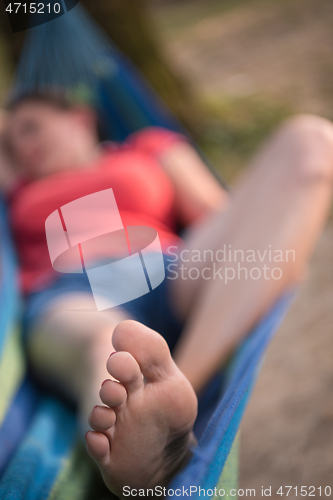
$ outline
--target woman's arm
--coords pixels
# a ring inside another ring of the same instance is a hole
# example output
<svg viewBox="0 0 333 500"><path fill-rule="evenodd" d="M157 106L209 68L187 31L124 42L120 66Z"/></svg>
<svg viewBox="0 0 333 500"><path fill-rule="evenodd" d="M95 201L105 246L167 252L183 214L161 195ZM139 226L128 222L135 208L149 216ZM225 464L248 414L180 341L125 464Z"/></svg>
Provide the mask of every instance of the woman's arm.
<svg viewBox="0 0 333 500"><path fill-rule="evenodd" d="M181 223L185 225L200 218L209 212L219 210L223 210L226 206L228 201L229 195L223 188L206 166L193 147L188 143L179 141L172 144L167 148L161 151L158 156L159 161L172 180L175 188L177 209Z"/></svg>

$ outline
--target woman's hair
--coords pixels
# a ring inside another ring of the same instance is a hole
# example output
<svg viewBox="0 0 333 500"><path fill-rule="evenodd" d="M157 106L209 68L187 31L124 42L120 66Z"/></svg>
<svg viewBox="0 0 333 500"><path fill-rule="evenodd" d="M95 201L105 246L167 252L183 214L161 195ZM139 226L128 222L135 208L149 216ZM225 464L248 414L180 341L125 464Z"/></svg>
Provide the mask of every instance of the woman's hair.
<svg viewBox="0 0 333 500"><path fill-rule="evenodd" d="M87 100L70 97L66 91L32 91L17 95L9 99L5 108L9 113L14 112L22 106L27 103L45 104L59 110L68 111L83 106L90 108L96 117L96 128L98 139L101 141L105 140L104 128L96 110Z"/></svg>
<svg viewBox="0 0 333 500"><path fill-rule="evenodd" d="M17 95L13 97L7 102L6 109L7 111L12 112L16 111L22 105L28 103L37 103L46 104L51 106L57 109L64 110L69 110L74 108L78 106L79 104L68 98L68 96L63 92L36 91L32 91L27 93Z"/></svg>

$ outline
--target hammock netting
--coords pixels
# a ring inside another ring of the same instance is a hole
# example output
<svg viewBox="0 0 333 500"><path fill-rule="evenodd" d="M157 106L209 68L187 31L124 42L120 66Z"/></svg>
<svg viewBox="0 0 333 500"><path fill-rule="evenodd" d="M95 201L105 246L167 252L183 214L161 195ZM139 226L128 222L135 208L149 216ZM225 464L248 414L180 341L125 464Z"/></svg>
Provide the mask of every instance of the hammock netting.
<svg viewBox="0 0 333 500"><path fill-rule="evenodd" d="M186 133L181 125L145 79L139 73L129 59L122 54L87 14L81 6L77 6L65 15L48 23L43 24L29 30L13 87L14 96L37 91L57 92L66 90L68 96L77 102L85 102L94 106L98 112L104 128L106 139L120 141L124 140L128 134L147 126L160 126Z"/></svg>

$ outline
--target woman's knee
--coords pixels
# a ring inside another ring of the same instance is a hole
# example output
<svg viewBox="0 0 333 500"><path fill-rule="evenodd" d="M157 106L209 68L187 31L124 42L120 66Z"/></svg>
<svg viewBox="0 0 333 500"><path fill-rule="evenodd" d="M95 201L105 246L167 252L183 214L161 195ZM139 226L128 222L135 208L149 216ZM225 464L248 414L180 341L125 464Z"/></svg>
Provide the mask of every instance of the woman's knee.
<svg viewBox="0 0 333 500"><path fill-rule="evenodd" d="M293 175L300 180L324 180L333 182L333 125L329 120L315 115L307 114L300 114L289 118L281 127L278 133L279 139L284 142L284 151L291 155L291 166Z"/></svg>

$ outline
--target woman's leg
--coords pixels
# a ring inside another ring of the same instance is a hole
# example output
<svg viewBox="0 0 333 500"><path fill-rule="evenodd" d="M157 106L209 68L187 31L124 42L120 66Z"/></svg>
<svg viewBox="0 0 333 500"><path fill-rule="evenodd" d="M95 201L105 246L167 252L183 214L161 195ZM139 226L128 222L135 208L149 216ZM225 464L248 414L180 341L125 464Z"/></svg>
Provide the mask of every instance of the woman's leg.
<svg viewBox="0 0 333 500"><path fill-rule="evenodd" d="M284 290L296 284L306 272L306 265L324 225L331 205L333 177L333 127L331 123L318 117L304 115L292 119L273 135L256 158L239 187L235 191L227 210L191 231L185 243L186 259L193 255L191 263L178 262L186 266L199 268L200 279L191 280L183 269L177 280L171 283L171 293L181 315L189 317L185 329L174 353L174 358L178 366L187 377L198 393L250 329L278 298ZM212 250L220 261L222 254L215 254L220 249L226 249L227 261L222 263L215 260L215 270L211 262L195 262L198 255L204 256L204 250ZM256 255L256 262L242 261L242 251L246 255ZM228 249L238 250L236 261L234 256L228 261ZM272 277L271 270L278 267ZM261 278L258 271L252 268L260 268ZM192 277L199 273L192 271Z"/></svg>
<svg viewBox="0 0 333 500"><path fill-rule="evenodd" d="M179 371L162 345L160 337L137 324L122 323L114 331L113 340L116 350L126 351L132 358L133 370L136 374L136 387L133 391L133 380L128 388L128 375L117 376L121 351L107 361L110 372L124 384L127 396L125 409L114 417L115 422L105 434L106 422L96 408L92 413L91 422L97 432L87 434L88 451L98 464L107 485L116 492L120 492L122 484L146 487L166 482L167 471L176 472L179 461L165 459L168 440L183 460L186 456L188 433L194 414L193 398L180 374L184 374L198 393L249 330L285 289L295 284L304 274L307 261L323 226L331 203L333 176L333 125L319 118L303 116L292 120L278 131L260 154L240 187L236 190L228 211L193 231L187 242L187 250L196 251L196 256L206 250L218 251L225 244L237 250L251 250L263 256L271 244L271 252L293 250L296 258L273 265L282 269L281 279L233 279L228 283L214 276L214 269L205 262L195 262L200 272L207 268L204 277L196 281L180 278L171 283L170 291L181 314L189 316L185 330L175 350L175 358ZM104 403L112 402L112 387L103 386L101 396ZM260 266L272 267L271 259L263 257ZM176 430L182 433L181 441L170 440ZM248 273L253 263L244 261L242 265ZM142 466L142 449L144 453L147 466ZM143 385L140 370L148 384ZM150 446L158 453L149 454ZM134 417L141 412L142 419ZM152 475L148 480L147 471Z"/></svg>
<svg viewBox="0 0 333 500"><path fill-rule="evenodd" d="M100 403L99 392L102 382L110 376L106 368L106 361L113 351L112 338L113 331L117 324L130 317L125 311L118 308L103 312L97 312L93 297L84 293L75 293L77 294L66 295L54 302L53 306L40 319L29 334L27 346L30 359L37 377L41 378L44 383L56 389L67 398L78 405L81 429L84 433L89 429L88 416L94 406Z"/></svg>
<svg viewBox="0 0 333 500"><path fill-rule="evenodd" d="M87 449L99 466L104 479L111 490L122 497L124 485L134 488L144 488L167 484L172 476L189 458L188 449L191 439L191 429L196 415L196 399L189 381L198 392L248 330L277 298L283 290L298 281L304 272L304 267L324 223L330 204L333 176L333 128L329 122L315 117L300 117L290 122L270 141L235 194L228 211L224 216L217 216L204 227L193 232L187 243L189 250L218 250L225 243L238 250L252 250L264 252L270 244L273 250L295 250L296 260L279 264L283 272L280 280L232 280L227 284L217 279L201 279L196 282L179 279L171 291L179 306L179 313L190 317L176 355L178 366L172 360L165 341L156 333L133 321L118 322L123 317L113 316L111 322L99 324L101 312L94 320L90 329L88 318L81 313L77 328L73 326L67 312L54 310L31 338L30 346L31 355L39 372L57 380L84 410L95 397L105 373L104 364L111 345L110 336L117 352L107 360L107 371L117 382L111 380L101 387L100 396L106 407L95 407L90 416L90 423L95 431L87 434ZM63 330L59 329L59 314L64 314ZM201 263L202 270L208 264ZM250 263L244 263L244 267L250 267ZM70 308L67 300L65 310ZM85 391L92 394L86 398Z"/></svg>

